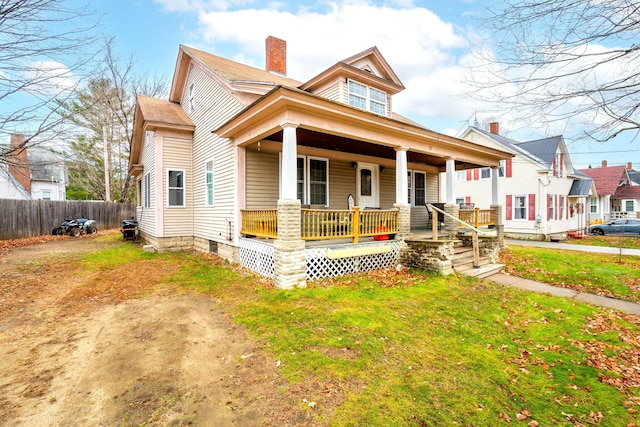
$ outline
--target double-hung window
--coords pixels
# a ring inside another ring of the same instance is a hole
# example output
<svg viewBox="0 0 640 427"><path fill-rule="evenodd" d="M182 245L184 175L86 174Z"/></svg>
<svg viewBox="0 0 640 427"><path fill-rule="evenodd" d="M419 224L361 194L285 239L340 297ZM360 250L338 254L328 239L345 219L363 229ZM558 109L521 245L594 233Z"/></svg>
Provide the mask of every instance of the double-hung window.
<svg viewBox="0 0 640 427"><path fill-rule="evenodd" d="M550 220L554 220L555 219L555 215L554 196L552 195L548 195L548 216Z"/></svg>
<svg viewBox="0 0 640 427"><path fill-rule="evenodd" d="M191 83L189 87L188 94L188 113L190 114L194 112L195 110L195 84Z"/></svg>
<svg viewBox="0 0 640 427"><path fill-rule="evenodd" d="M589 199L590 209L590 213L598 213L598 205L597 201L598 201L597 197L590 197Z"/></svg>
<svg viewBox="0 0 640 427"><path fill-rule="evenodd" d="M176 169L167 169L168 195L167 199L169 207L185 207L185 171Z"/></svg>
<svg viewBox="0 0 640 427"><path fill-rule="evenodd" d="M143 179L144 183L143 188L143 194L144 200L143 207L146 208L150 208L151 206L151 175L152 174L149 173L145 174Z"/></svg>
<svg viewBox="0 0 640 427"><path fill-rule="evenodd" d="M349 105L376 113L382 115L387 115L387 94L382 91L366 85L350 80L348 81Z"/></svg>
<svg viewBox="0 0 640 427"><path fill-rule="evenodd" d="M561 220L565 219L565 203L566 205L565 199L566 201L565 196L561 195L558 199L559 199L558 204L558 210L559 216L557 217Z"/></svg>
<svg viewBox="0 0 640 427"><path fill-rule="evenodd" d="M513 213L513 218L517 220L527 220L527 196L514 196Z"/></svg>
<svg viewBox="0 0 640 427"><path fill-rule="evenodd" d="M301 156L297 158L297 196L301 203L306 204L320 205L327 206L329 202L328 197L329 192L328 187L328 159Z"/></svg>
<svg viewBox="0 0 640 427"><path fill-rule="evenodd" d="M214 206L214 161L210 160L205 163L205 182L206 204L208 206Z"/></svg>
<svg viewBox="0 0 640 427"><path fill-rule="evenodd" d="M481 179L490 179L491 177L491 168L485 167L483 168L481 168L480 175Z"/></svg>

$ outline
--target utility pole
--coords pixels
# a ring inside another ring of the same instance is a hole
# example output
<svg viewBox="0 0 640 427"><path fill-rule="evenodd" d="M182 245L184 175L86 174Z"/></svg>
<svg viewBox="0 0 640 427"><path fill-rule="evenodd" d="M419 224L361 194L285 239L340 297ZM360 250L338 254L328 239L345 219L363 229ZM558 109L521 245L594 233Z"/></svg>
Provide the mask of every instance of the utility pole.
<svg viewBox="0 0 640 427"><path fill-rule="evenodd" d="M110 191L109 166L109 159L107 141L107 137L106 124L103 124L102 128L103 140L104 169L105 189L105 202L111 202Z"/></svg>

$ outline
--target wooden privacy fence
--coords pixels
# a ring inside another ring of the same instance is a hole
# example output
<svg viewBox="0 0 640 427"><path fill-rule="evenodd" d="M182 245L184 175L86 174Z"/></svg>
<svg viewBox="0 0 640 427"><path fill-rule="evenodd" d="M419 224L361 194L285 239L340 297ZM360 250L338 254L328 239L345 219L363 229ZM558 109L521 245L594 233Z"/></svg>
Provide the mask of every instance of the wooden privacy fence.
<svg viewBox="0 0 640 427"><path fill-rule="evenodd" d="M123 220L135 216L135 204L129 204L95 201L60 201L0 199L0 240L30 237L50 234L53 228L58 225L68 217L82 217L96 220L98 230L119 228Z"/></svg>

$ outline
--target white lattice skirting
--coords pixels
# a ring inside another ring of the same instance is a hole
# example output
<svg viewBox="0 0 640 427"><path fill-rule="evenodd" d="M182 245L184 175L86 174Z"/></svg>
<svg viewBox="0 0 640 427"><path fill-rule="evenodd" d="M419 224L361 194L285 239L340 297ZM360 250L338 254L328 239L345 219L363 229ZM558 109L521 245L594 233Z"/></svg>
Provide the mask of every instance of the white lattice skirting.
<svg viewBox="0 0 640 427"><path fill-rule="evenodd" d="M326 277L331 277L395 266L398 262L400 255L400 241L391 240L386 242L378 242L338 245L326 247L306 248L307 280L314 280Z"/></svg>
<svg viewBox="0 0 640 427"><path fill-rule="evenodd" d="M391 240L384 242L371 242L356 244L347 244L328 246L322 246L306 248L305 254L307 269L306 276L308 280L313 280L391 267L398 263L400 255L400 241ZM274 249L272 244L251 239L240 239L240 248L239 252L241 265L264 276L273 278L275 274Z"/></svg>
<svg viewBox="0 0 640 427"><path fill-rule="evenodd" d="M240 243L239 254L240 264L259 274L267 277L274 278L275 272L274 253L274 249L273 245L265 242L261 242L254 239L240 239Z"/></svg>

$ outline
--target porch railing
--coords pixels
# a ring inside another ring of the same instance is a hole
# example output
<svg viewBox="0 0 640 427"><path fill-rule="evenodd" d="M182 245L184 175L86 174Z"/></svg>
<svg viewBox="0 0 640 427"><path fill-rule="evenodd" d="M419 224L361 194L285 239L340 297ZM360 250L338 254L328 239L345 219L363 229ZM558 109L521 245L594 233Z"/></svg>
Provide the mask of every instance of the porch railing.
<svg viewBox="0 0 640 427"><path fill-rule="evenodd" d="M241 210L241 234L250 235L258 237L271 238L277 238L277 209L270 210Z"/></svg>
<svg viewBox="0 0 640 427"><path fill-rule="evenodd" d="M460 220L476 228L483 226L495 225L495 210L491 209L485 209L476 208L472 209L460 209L458 215ZM467 226L457 222L459 228L467 227Z"/></svg>
<svg viewBox="0 0 640 427"><path fill-rule="evenodd" d="M360 210L357 206L350 210L329 210L301 209L301 239L306 240L323 240L330 239L351 238L353 243L357 243L360 237L371 236L375 238L384 239L390 235L398 233L398 210ZM277 210L241 210L241 234L270 238L277 238Z"/></svg>

